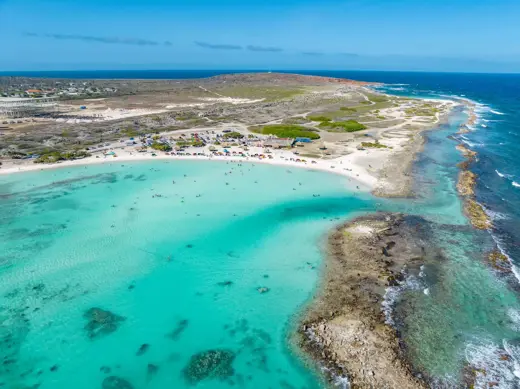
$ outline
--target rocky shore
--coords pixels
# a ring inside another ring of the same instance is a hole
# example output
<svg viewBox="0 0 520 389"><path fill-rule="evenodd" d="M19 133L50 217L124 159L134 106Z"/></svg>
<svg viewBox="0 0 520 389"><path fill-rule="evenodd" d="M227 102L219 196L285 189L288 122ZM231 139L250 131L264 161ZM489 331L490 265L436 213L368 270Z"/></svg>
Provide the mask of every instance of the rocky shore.
<svg viewBox="0 0 520 389"><path fill-rule="evenodd" d="M404 356L396 330L386 322L382 306L387 286L398 285L405 267L419 267L425 252L416 233L416 225L422 219L398 214L378 213L361 217L338 227L332 232L328 240L329 250L323 282L314 300L305 313L298 330L298 345L323 368L332 386L342 379L348 379L350 388L427 388L426 384L414 375Z"/></svg>

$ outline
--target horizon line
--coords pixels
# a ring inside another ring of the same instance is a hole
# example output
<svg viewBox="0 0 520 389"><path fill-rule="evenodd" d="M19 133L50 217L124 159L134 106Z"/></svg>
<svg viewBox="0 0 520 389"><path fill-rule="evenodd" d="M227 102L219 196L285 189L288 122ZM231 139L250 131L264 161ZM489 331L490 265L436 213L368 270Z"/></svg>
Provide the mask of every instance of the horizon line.
<svg viewBox="0 0 520 389"><path fill-rule="evenodd" d="M223 68L209 69L205 68L195 69L180 69L171 68L157 69L122 69L64 69L42 70L0 70L0 75L9 73L12 74L35 73L54 73L61 72L65 73L86 72L216 72L228 74L235 73L292 73L297 74L300 72L364 72L387 73L405 73L456 74L472 74L515 75L520 74L520 71L516 72L500 72L478 71L469 71L417 70L398 70L364 69L274 69L255 69Z"/></svg>

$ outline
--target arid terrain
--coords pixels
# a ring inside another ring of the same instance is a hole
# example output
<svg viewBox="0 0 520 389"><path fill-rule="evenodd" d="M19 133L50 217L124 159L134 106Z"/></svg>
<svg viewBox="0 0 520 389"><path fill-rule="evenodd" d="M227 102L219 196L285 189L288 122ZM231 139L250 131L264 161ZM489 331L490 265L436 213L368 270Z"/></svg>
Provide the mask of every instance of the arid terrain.
<svg viewBox="0 0 520 389"><path fill-rule="evenodd" d="M409 194L410 180L407 172L415 154L422 145L421 130L432 128L456 104L449 101L400 98L379 93L368 83L339 79L289 74L256 73L248 74L224 75L205 79L187 80L98 80L74 81L74 85L85 84L89 89L117 91L91 98L59 99L53 112L37 117L2 119L0 151L4 169L24 166L43 156L59 153L70 156L59 160L93 155L97 158L110 152L119 157L129 157L134 154L135 147L128 147L128 141L152 136L161 138L161 142L186 146L183 151L190 155L208 155L208 145L215 154L215 144L208 138L205 144L189 148L184 139L205 134L217 134L231 130L246 139L254 138L255 145L269 137L296 138L312 136L312 141L297 142L284 146L283 159L300 158L328 169L343 170L345 174L359 180L380 196L401 196ZM54 88L58 85L67 85L71 80L38 80L42 89ZM0 85L35 85L36 80L4 79ZM226 146L234 152L249 157L250 153L242 153L245 142L235 142ZM140 149L141 155L157 156L156 151ZM274 159L281 157L279 150L273 150ZM270 150L264 147L257 154ZM147 144L134 142L139 147ZM231 149L242 145L242 149Z"/></svg>

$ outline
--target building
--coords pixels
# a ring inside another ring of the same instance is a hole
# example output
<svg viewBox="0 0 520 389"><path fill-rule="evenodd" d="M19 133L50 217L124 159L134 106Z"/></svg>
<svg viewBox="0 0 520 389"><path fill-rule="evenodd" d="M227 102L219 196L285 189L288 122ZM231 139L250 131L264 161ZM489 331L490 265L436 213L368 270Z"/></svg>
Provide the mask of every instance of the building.
<svg viewBox="0 0 520 389"><path fill-rule="evenodd" d="M0 97L0 118L18 118L39 116L49 114L56 112L57 106L57 98L53 97L35 98L4 98Z"/></svg>
<svg viewBox="0 0 520 389"><path fill-rule="evenodd" d="M272 139L268 139L264 141L263 145L264 147L279 148L287 148L292 146L295 139L291 138L274 138Z"/></svg>
<svg viewBox="0 0 520 389"><path fill-rule="evenodd" d="M25 93L32 96L33 95L41 95L43 93L42 90L36 89L28 89L30 90L26 90Z"/></svg>

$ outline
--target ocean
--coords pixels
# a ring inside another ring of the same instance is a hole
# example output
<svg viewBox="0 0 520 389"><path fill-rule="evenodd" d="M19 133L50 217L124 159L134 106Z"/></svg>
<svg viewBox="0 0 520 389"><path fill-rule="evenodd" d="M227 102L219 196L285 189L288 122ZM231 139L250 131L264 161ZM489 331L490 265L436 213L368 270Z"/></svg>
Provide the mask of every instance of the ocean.
<svg viewBox="0 0 520 389"><path fill-rule="evenodd" d="M345 178L325 173L261 165L198 161L123 163L47 170L0 177L0 297L0 336L3 343L0 381L8 387L79 388L99 387L107 376L114 375L130 381L134 388L201 387L323 388L320 378L305 366L288 340L300 313L318 285L326 233L339 222L376 210L398 211L421 216L428 220L430 241L440 248L439 257L425 263L419 274L409 274L402 285L388 290L385 306L386 319L399 330L413 365L436 387L461 387L463 368L471 366L479 389L497 381L496 388L518 388L520 312L517 279L496 274L483 257L497 242L514 264L520 266L520 187L520 165L514 161L520 132L520 75L450 74L374 72L311 72L320 75L387 83L382 89L388 93L425 97L463 96L478 103L479 122L462 140L479 155L469 169L478 174L477 197L494 220L492 231L476 231L467 223L455 188L458 172L457 163L462 161L452 137L468 116L460 109L445 124L425 134L427 142L414 167L416 199L380 199L357 192ZM134 78L186 78L185 72L132 72ZM202 367L204 358L221 362L206 381ZM130 77L128 72L97 72L99 78ZM55 77L92 77L92 72L56 73ZM218 72L189 72L192 77L211 76Z"/></svg>

